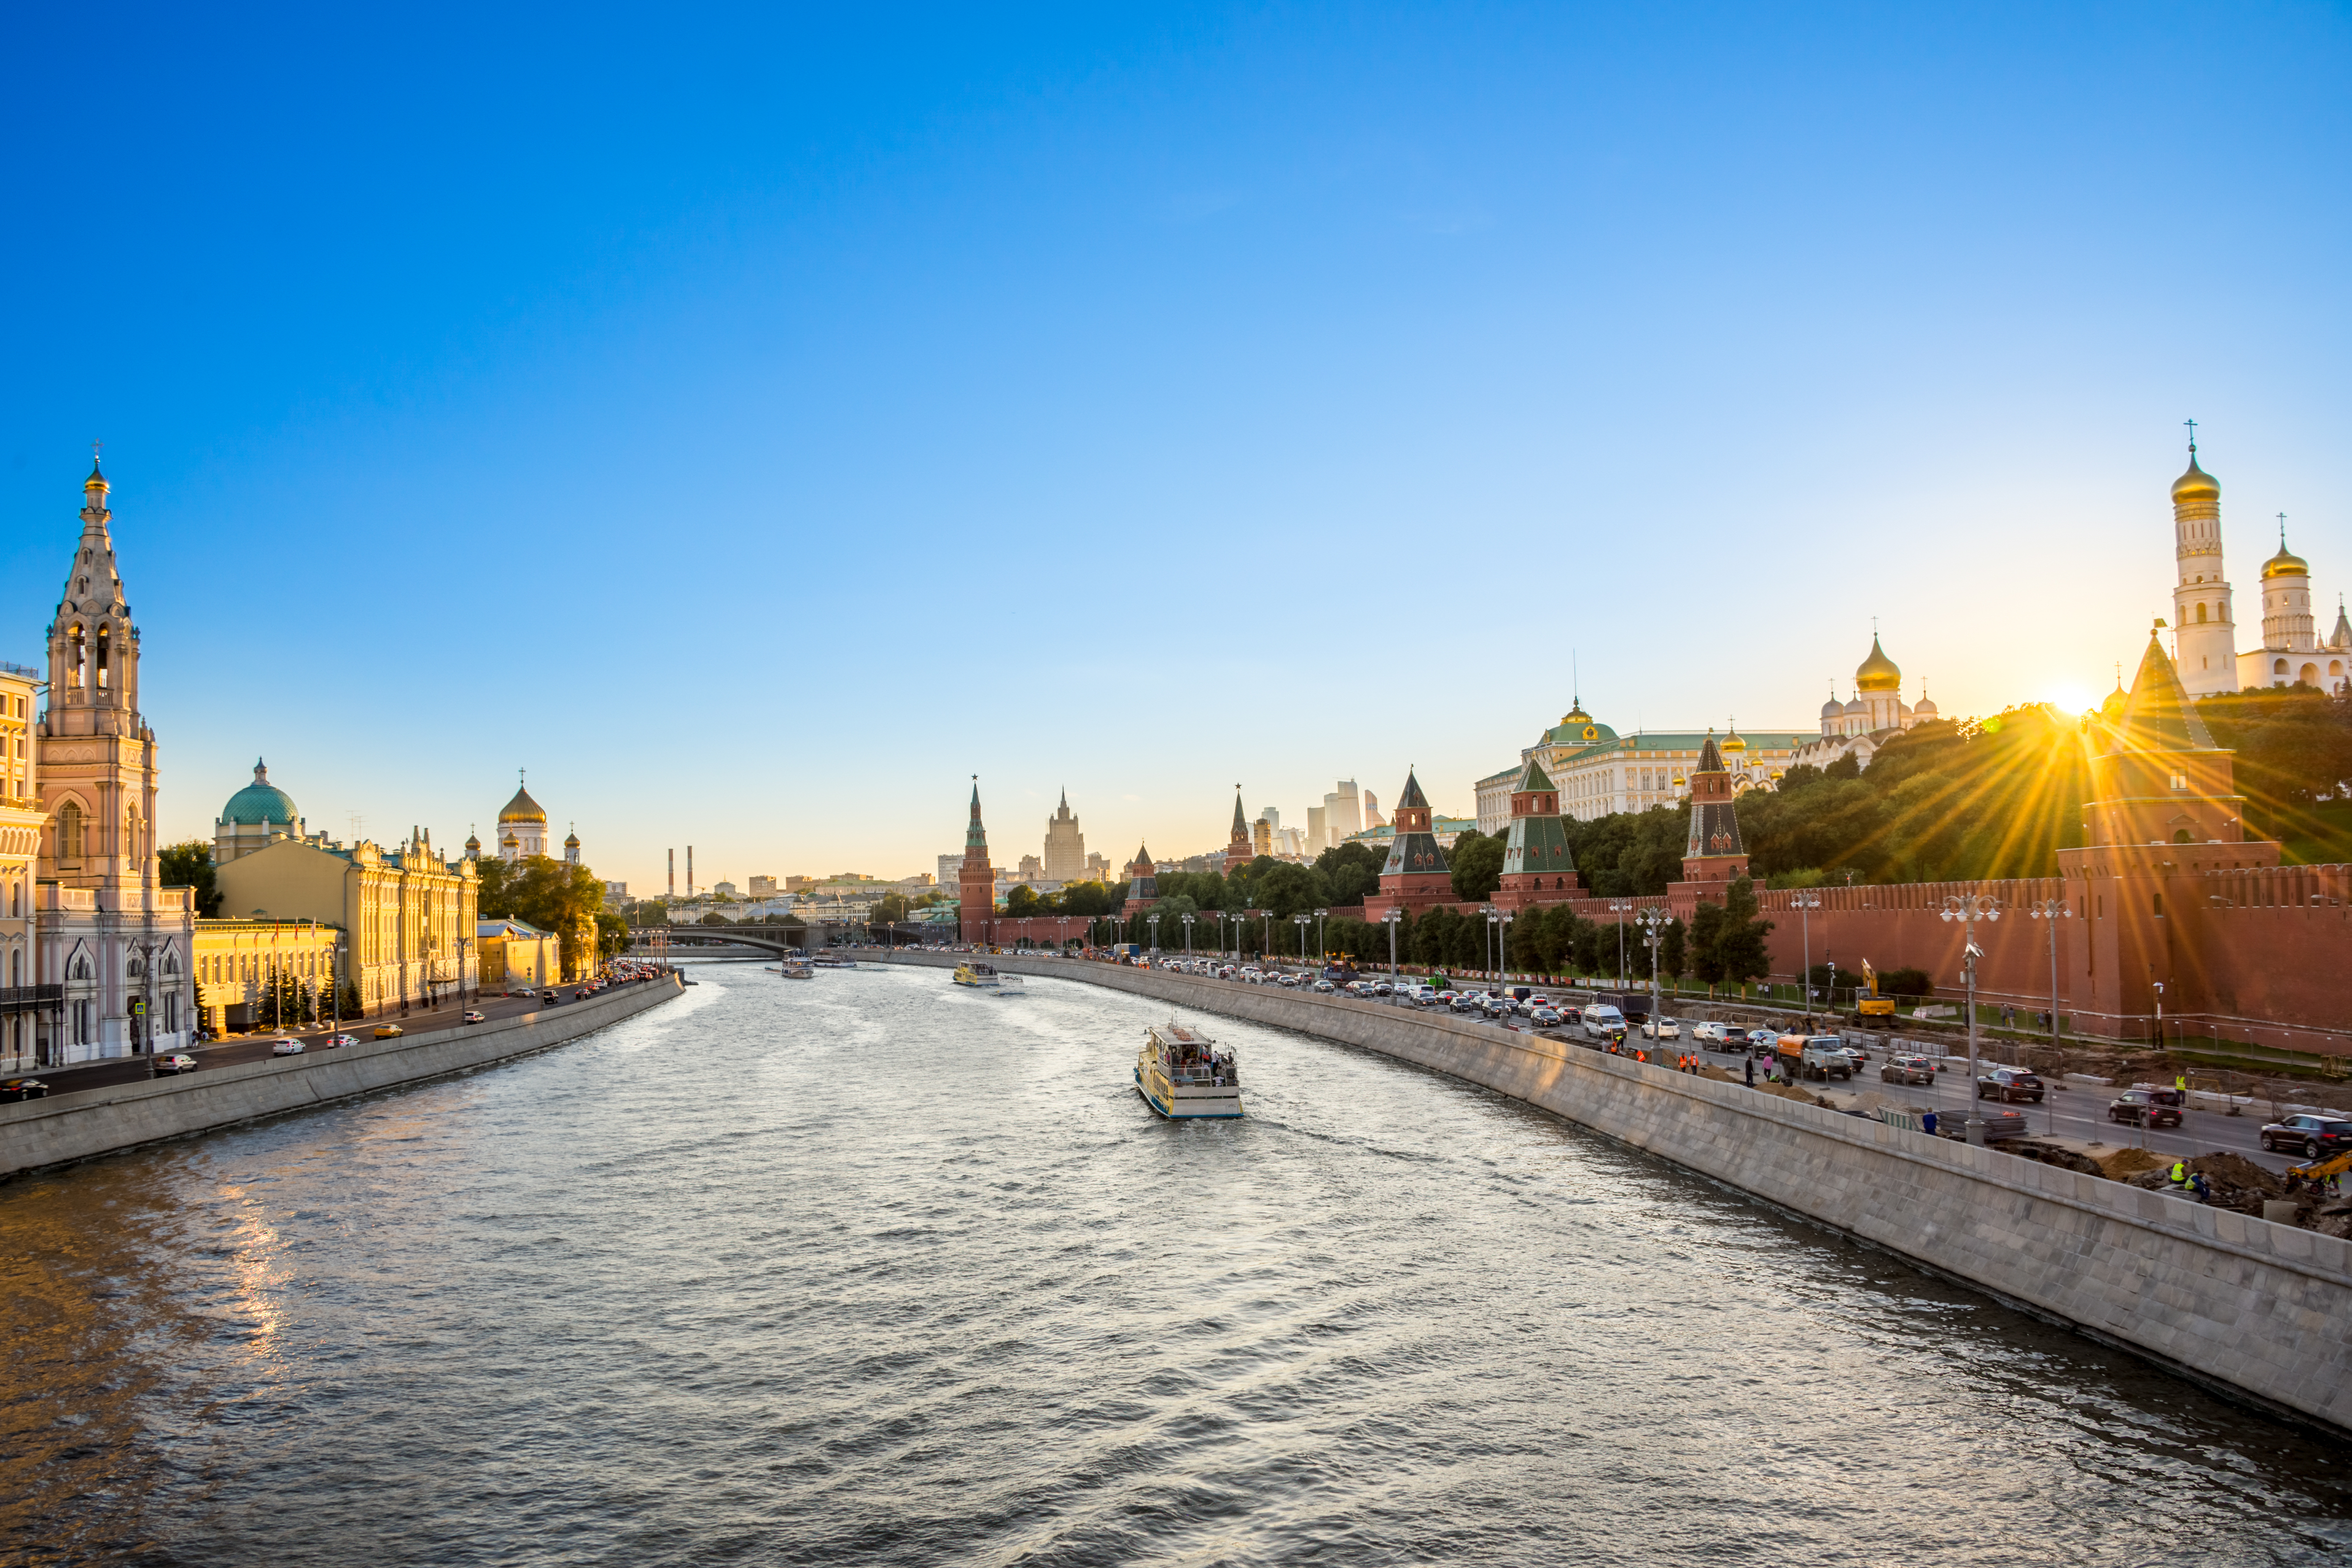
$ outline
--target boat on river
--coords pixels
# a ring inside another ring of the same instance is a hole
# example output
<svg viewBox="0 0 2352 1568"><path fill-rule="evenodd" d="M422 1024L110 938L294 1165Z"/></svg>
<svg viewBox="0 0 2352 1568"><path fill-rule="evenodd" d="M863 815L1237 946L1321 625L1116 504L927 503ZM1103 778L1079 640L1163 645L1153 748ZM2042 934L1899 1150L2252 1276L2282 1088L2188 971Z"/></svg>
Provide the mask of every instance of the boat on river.
<svg viewBox="0 0 2352 1568"><path fill-rule="evenodd" d="M1171 1120L1239 1118L1243 1113L1236 1059L1197 1029L1172 1022L1150 1026L1134 1071L1139 1092L1158 1114Z"/></svg>
<svg viewBox="0 0 2352 1568"><path fill-rule="evenodd" d="M852 969L857 967L856 961L827 952L817 954L810 962L814 968Z"/></svg>
<svg viewBox="0 0 2352 1568"><path fill-rule="evenodd" d="M768 972L778 973L784 979L802 980L814 979L814 970L809 964L788 961L779 966L769 966Z"/></svg>
<svg viewBox="0 0 2352 1568"><path fill-rule="evenodd" d="M992 991L999 989L1003 978L992 966L975 961L967 961L959 964L951 977L954 984Z"/></svg>
<svg viewBox="0 0 2352 1568"><path fill-rule="evenodd" d="M1020 974L1008 971L1000 971L997 974L997 983L993 993L1002 997L1017 997L1026 994L1023 978Z"/></svg>

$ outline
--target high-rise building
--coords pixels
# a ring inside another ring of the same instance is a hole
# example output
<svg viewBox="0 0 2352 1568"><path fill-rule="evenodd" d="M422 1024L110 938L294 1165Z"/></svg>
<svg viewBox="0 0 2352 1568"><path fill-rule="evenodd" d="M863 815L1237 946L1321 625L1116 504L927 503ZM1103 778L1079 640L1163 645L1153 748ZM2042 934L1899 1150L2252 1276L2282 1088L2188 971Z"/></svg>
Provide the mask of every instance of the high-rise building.
<svg viewBox="0 0 2352 1568"><path fill-rule="evenodd" d="M1363 830L1370 830L1388 826L1387 820L1379 810L1376 798L1372 792L1366 790L1361 793L1361 804L1363 817Z"/></svg>
<svg viewBox="0 0 2352 1568"><path fill-rule="evenodd" d="M1324 805L1308 807L1306 837L1308 855L1318 855L1330 844L1328 822L1328 807Z"/></svg>
<svg viewBox="0 0 2352 1568"><path fill-rule="evenodd" d="M1082 879L1086 869L1086 849L1078 820L1069 810L1065 788L1055 813L1047 822L1043 858L1043 877L1049 881L1071 882Z"/></svg>
<svg viewBox="0 0 2352 1568"><path fill-rule="evenodd" d="M1337 783L1336 792L1326 797L1327 826L1330 834L1330 842L1336 844L1360 832L1364 826L1361 811L1361 802L1357 782L1350 780L1341 780Z"/></svg>
<svg viewBox="0 0 2352 1568"><path fill-rule="evenodd" d="M1270 856L1276 853L1276 841L1283 836L1283 830L1276 829L1266 816L1261 816L1255 825L1252 835L1251 848L1254 856Z"/></svg>

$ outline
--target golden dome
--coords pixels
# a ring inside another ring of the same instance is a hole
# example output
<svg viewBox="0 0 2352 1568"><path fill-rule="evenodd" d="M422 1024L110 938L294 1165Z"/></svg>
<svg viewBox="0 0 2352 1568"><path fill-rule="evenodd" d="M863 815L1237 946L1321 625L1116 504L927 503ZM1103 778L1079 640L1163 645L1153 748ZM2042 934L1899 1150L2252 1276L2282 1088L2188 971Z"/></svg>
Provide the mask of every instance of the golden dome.
<svg viewBox="0 0 2352 1568"><path fill-rule="evenodd" d="M1901 674L1898 667L1884 654L1877 637L1874 635L1873 647L1870 654L1856 669L1855 685L1859 692L1900 692Z"/></svg>
<svg viewBox="0 0 2352 1568"><path fill-rule="evenodd" d="M2221 493L2218 482L2199 467L2192 446L2189 468L2173 483L2170 498L2176 506L2194 502L2218 502Z"/></svg>
<svg viewBox="0 0 2352 1568"><path fill-rule="evenodd" d="M542 807L520 786L514 796L501 810L498 819L501 824L517 823L532 823L544 824L547 819Z"/></svg>
<svg viewBox="0 0 2352 1568"><path fill-rule="evenodd" d="M2283 540L2278 552L2264 563L2261 574L2263 580L2290 575L2309 576L2308 563L2289 552Z"/></svg>
<svg viewBox="0 0 2352 1568"><path fill-rule="evenodd" d="M1743 738L1738 735L1735 728L1728 731L1720 744L1720 750L1726 752L1744 752L1748 748L1748 744Z"/></svg>

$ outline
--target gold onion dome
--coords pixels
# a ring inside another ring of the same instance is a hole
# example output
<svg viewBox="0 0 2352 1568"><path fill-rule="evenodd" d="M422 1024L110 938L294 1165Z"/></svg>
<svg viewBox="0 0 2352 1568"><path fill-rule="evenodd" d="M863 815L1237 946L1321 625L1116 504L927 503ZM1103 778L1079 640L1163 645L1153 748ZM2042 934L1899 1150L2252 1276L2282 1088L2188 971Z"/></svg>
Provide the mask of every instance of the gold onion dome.
<svg viewBox="0 0 2352 1568"><path fill-rule="evenodd" d="M2261 574L2263 580L2290 575L2309 576L2307 562L2289 552L2283 540L2278 552L2265 563Z"/></svg>
<svg viewBox="0 0 2352 1568"><path fill-rule="evenodd" d="M1748 748L1748 744L1734 728L1727 731L1721 743L1720 750L1727 752L1744 752Z"/></svg>
<svg viewBox="0 0 2352 1568"><path fill-rule="evenodd" d="M544 811L524 788L519 787L516 794L499 813L499 820L501 824L513 823L545 823L547 819Z"/></svg>
<svg viewBox="0 0 2352 1568"><path fill-rule="evenodd" d="M1860 692L1898 692L1901 685L1901 670L1883 651L1877 637L1874 634L1871 654L1857 668L1854 684Z"/></svg>
<svg viewBox="0 0 2352 1568"><path fill-rule="evenodd" d="M2175 505L2199 501L2218 502L2221 492L2219 482L2199 467L2192 447L2189 468L2174 482L2171 490L2171 500Z"/></svg>

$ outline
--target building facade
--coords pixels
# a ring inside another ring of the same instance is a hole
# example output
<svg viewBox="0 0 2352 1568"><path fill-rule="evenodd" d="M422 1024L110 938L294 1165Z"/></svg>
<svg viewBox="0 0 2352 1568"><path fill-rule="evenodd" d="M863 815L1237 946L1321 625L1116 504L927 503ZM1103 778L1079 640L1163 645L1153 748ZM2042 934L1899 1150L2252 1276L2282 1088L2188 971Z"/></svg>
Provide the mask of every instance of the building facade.
<svg viewBox="0 0 2352 1568"><path fill-rule="evenodd" d="M513 918L476 921L478 985L485 991L531 992L562 983L560 936Z"/></svg>
<svg viewBox="0 0 2352 1568"><path fill-rule="evenodd" d="M1057 883L1066 883L1083 879L1087 867L1087 853L1078 818L1069 810L1065 788L1055 813L1047 822L1042 860L1042 879Z"/></svg>
<svg viewBox="0 0 2352 1568"><path fill-rule="evenodd" d="M1712 731L1643 731L1624 737L1587 712L1577 699L1569 712L1522 752L1519 763L1475 782L1476 829L1488 835L1504 832L1512 819L1511 800L1528 763L1537 763L1555 785L1563 816L1585 822L1615 814L1677 805L1689 794L1688 777ZM1812 737L1801 731L1751 731L1744 735L1735 730L1720 742L1717 752L1738 794L1755 788L1772 789Z"/></svg>
<svg viewBox="0 0 2352 1568"><path fill-rule="evenodd" d="M158 886L155 829L158 781L156 738L139 710L140 635L131 617L110 540L110 483L95 464L85 484L81 535L48 636L49 700L33 739L33 769L43 820L34 913L39 982L63 987L37 1055L46 1066L177 1047L186 1043L194 1022L192 889Z"/></svg>
<svg viewBox="0 0 2352 1568"><path fill-rule="evenodd" d="M260 1026L295 1027L307 1016L331 1020L339 1011L343 931L335 926L309 921L198 919L194 938L196 999L204 1026L214 1034L247 1031ZM269 1005L274 990L278 1005Z"/></svg>
<svg viewBox="0 0 2352 1568"><path fill-rule="evenodd" d="M1902 672L1885 654L1874 631L1872 648L1854 673L1852 699L1841 704L1832 691L1821 712L1820 735L1804 741L1794 750L1790 764L1825 768L1844 756L1853 755L1858 766L1867 768L1877 750L1895 736L1940 717L1938 709L1924 691L1916 705L1901 700ZM1725 762L1731 763L1727 739Z"/></svg>
<svg viewBox="0 0 2352 1568"><path fill-rule="evenodd" d="M0 1074L28 1071L38 1065L37 1045L41 1013L49 1012L54 1027L62 994L40 984L34 916L38 858L46 818L35 782L37 749L32 742L41 672L30 667L0 662Z"/></svg>
<svg viewBox="0 0 2352 1568"><path fill-rule="evenodd" d="M2352 690L2352 626L2340 601L2334 626L2323 637L2315 609L2309 564L2287 548L2284 517L2280 521L2280 547L2261 570L2261 644L2240 651L2231 586L2223 569L2220 482L2200 468L2192 438L2188 468L2172 484L2177 572L2172 621L2174 666L2179 685L2192 699L2247 689L2302 684L2337 695Z"/></svg>

